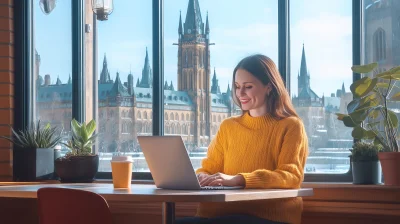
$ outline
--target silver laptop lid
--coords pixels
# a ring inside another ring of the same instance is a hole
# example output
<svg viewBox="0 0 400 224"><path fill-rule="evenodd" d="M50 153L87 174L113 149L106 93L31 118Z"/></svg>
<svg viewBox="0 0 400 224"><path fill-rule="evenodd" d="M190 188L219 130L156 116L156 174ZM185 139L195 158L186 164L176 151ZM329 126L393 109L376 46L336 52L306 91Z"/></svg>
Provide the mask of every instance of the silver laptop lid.
<svg viewBox="0 0 400 224"><path fill-rule="evenodd" d="M201 189L192 165L181 136L138 136L138 140L147 163L154 180L155 184L158 188L186 190L194 190Z"/></svg>

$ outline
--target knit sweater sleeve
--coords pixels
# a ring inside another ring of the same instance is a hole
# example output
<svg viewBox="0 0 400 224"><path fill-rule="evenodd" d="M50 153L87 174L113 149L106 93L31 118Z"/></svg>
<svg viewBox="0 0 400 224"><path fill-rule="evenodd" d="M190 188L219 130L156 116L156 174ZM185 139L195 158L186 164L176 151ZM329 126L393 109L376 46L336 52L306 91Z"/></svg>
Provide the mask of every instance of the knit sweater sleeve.
<svg viewBox="0 0 400 224"><path fill-rule="evenodd" d="M218 131L216 135L211 142L208 148L207 154L206 158L202 160L202 167L196 170L196 173L199 173L214 174L218 172L222 172L223 171L224 145L225 138L223 134L225 132L224 130L226 127L225 122L226 121L222 122Z"/></svg>
<svg viewBox="0 0 400 224"><path fill-rule="evenodd" d="M246 188L280 188L284 189L293 188L299 188L304 176L304 168L308 151L308 142L304 127L300 119L294 118L288 118L290 123L284 128L283 135L284 135L280 153L279 154L277 164L277 168L274 170L259 169L249 173L239 173L245 178Z"/></svg>

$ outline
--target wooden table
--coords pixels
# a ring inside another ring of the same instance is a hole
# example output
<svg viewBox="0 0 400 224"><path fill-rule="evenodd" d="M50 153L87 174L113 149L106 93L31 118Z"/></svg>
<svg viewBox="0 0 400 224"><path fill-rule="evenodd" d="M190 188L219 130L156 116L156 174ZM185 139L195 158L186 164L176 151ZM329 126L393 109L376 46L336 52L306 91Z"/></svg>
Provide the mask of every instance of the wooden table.
<svg viewBox="0 0 400 224"><path fill-rule="evenodd" d="M163 204L162 221L163 224L173 224L175 220L175 202L227 202L238 201L259 200L296 197L309 196L313 196L313 190L309 188L301 189L268 189L214 190L168 190L158 189L153 185L143 185L137 184L131 185L131 189L114 189L112 184L42 184L38 185L26 185L4 186L0 186L0 197L19 198L37 198L37 190L41 188L50 187L54 187L69 188L90 191L101 195L109 202L115 201L134 202L160 202Z"/></svg>

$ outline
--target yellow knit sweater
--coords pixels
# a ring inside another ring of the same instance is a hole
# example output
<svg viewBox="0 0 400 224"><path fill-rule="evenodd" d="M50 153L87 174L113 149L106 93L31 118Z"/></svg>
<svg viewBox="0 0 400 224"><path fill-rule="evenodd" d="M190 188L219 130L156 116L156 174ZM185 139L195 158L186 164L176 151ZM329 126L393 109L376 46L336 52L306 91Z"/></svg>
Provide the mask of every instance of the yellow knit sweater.
<svg viewBox="0 0 400 224"><path fill-rule="evenodd" d="M258 117L252 117L247 113L241 116L229 118L223 121L218 132L209 146L207 156L202 162L202 167L195 172L213 174L219 172L230 175L240 174L245 178L246 188L283 189L299 188L303 180L304 174L304 168L308 151L307 137L301 120L295 117L278 120L269 115ZM288 223L301 223L302 198L286 198L255 201L232 202L222 203L201 203L197 212L197 216L206 217L212 217L233 214L245 214L257 216L269 220Z"/></svg>

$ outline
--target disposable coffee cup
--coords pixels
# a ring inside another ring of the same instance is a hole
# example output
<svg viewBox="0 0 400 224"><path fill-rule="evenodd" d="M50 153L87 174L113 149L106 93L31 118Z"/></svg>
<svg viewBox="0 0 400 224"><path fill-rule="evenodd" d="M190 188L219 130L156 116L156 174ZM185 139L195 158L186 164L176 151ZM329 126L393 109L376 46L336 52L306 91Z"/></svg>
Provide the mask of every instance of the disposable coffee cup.
<svg viewBox="0 0 400 224"><path fill-rule="evenodd" d="M132 170L133 161L131 156L114 156L111 161L112 175L112 177L114 188L131 188Z"/></svg>

